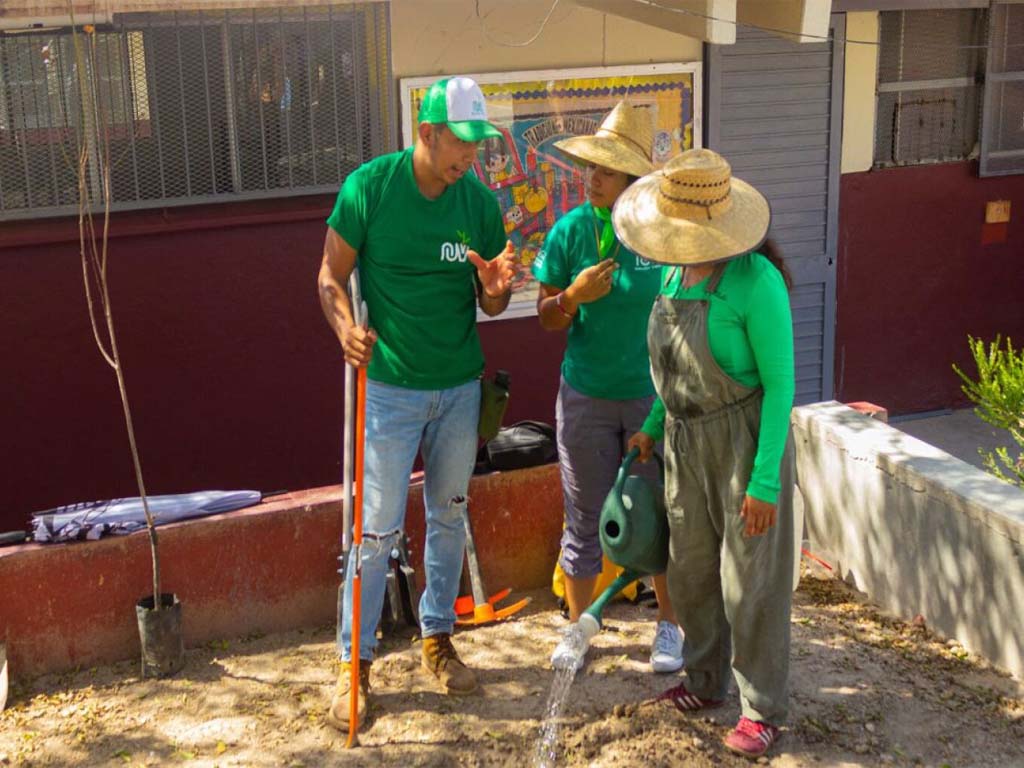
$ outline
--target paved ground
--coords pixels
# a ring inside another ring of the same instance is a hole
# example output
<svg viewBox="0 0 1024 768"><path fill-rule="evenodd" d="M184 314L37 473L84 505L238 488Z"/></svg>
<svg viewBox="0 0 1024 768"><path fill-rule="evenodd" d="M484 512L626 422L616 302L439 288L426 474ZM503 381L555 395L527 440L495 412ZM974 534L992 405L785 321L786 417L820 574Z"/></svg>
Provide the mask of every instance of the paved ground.
<svg viewBox="0 0 1024 768"><path fill-rule="evenodd" d="M979 448L991 451L998 447L1008 446L1012 447L1013 443L1007 431L990 426L975 415L972 408L968 408L922 418L908 417L896 417L890 422L892 426L923 441L941 449L962 460L979 468L984 469L982 460L978 453Z"/></svg>

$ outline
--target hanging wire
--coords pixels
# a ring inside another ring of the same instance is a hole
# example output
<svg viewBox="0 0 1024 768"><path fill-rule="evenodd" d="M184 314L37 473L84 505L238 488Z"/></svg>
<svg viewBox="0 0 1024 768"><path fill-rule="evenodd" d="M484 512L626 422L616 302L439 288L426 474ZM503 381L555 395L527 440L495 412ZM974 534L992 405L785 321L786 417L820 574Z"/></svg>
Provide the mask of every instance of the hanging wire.
<svg viewBox="0 0 1024 768"><path fill-rule="evenodd" d="M516 48L529 46L536 41L543 32L549 21L560 0L553 0L551 7L545 16L535 34L525 41L519 42L508 42L498 40L492 37L488 31L483 17L480 10L480 0L475 0L475 14L479 22L482 34L490 42L499 46Z"/></svg>

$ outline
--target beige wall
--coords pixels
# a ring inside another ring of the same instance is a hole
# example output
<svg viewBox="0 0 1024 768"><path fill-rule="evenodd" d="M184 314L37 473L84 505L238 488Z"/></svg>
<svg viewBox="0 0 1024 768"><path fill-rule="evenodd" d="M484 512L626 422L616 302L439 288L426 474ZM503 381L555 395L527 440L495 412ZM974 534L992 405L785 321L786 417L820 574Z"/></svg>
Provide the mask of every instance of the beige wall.
<svg viewBox="0 0 1024 768"><path fill-rule="evenodd" d="M701 41L601 13L560 2L537 40L527 47L506 47L495 42L522 42L535 35L551 5L551 0L478 0L486 33L475 15L475 0L393 0L391 10L392 60L395 77L525 70L572 67L699 61L702 57Z"/></svg>
<svg viewBox="0 0 1024 768"><path fill-rule="evenodd" d="M878 46L849 42L854 40L876 42L879 38L878 12L847 12L843 118L843 131L841 169L842 173L856 172L869 170L872 166L876 107L876 95Z"/></svg>

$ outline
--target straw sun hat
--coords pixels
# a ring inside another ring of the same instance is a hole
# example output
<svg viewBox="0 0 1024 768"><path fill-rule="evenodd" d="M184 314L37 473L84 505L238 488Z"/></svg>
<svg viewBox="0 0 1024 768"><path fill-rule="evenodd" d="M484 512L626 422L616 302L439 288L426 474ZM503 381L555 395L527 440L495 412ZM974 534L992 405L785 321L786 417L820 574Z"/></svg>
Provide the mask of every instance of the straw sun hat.
<svg viewBox="0 0 1024 768"><path fill-rule="evenodd" d="M721 261L748 253L758 247L765 239L771 218L769 204L762 194L749 184L731 175L731 168L726 160L713 150L687 150L671 160L661 169L638 180L620 195L613 209L612 221L617 236L630 250L651 261L666 264L688 265Z"/></svg>
<svg viewBox="0 0 1024 768"><path fill-rule="evenodd" d="M654 135L654 115L650 109L634 106L621 100L603 121L594 135L573 137L556 142L554 146L573 159L583 163L591 163L638 177L651 173L654 167L651 161Z"/></svg>

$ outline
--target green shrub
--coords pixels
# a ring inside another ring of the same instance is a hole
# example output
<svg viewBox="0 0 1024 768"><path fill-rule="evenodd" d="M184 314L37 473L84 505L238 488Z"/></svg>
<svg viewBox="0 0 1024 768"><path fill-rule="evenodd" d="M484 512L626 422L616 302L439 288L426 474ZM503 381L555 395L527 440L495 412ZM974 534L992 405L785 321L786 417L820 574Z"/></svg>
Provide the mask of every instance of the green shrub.
<svg viewBox="0 0 1024 768"><path fill-rule="evenodd" d="M968 336L968 341L977 369L977 381L973 380L954 364L953 369L963 381L962 390L976 406L975 413L988 424L1008 431L1017 447L1017 457L1012 457L1007 447L998 448L994 453L978 448L987 469L998 478L1024 488L1024 349L1015 352L1009 337L1003 349L999 335L987 348L983 341Z"/></svg>

